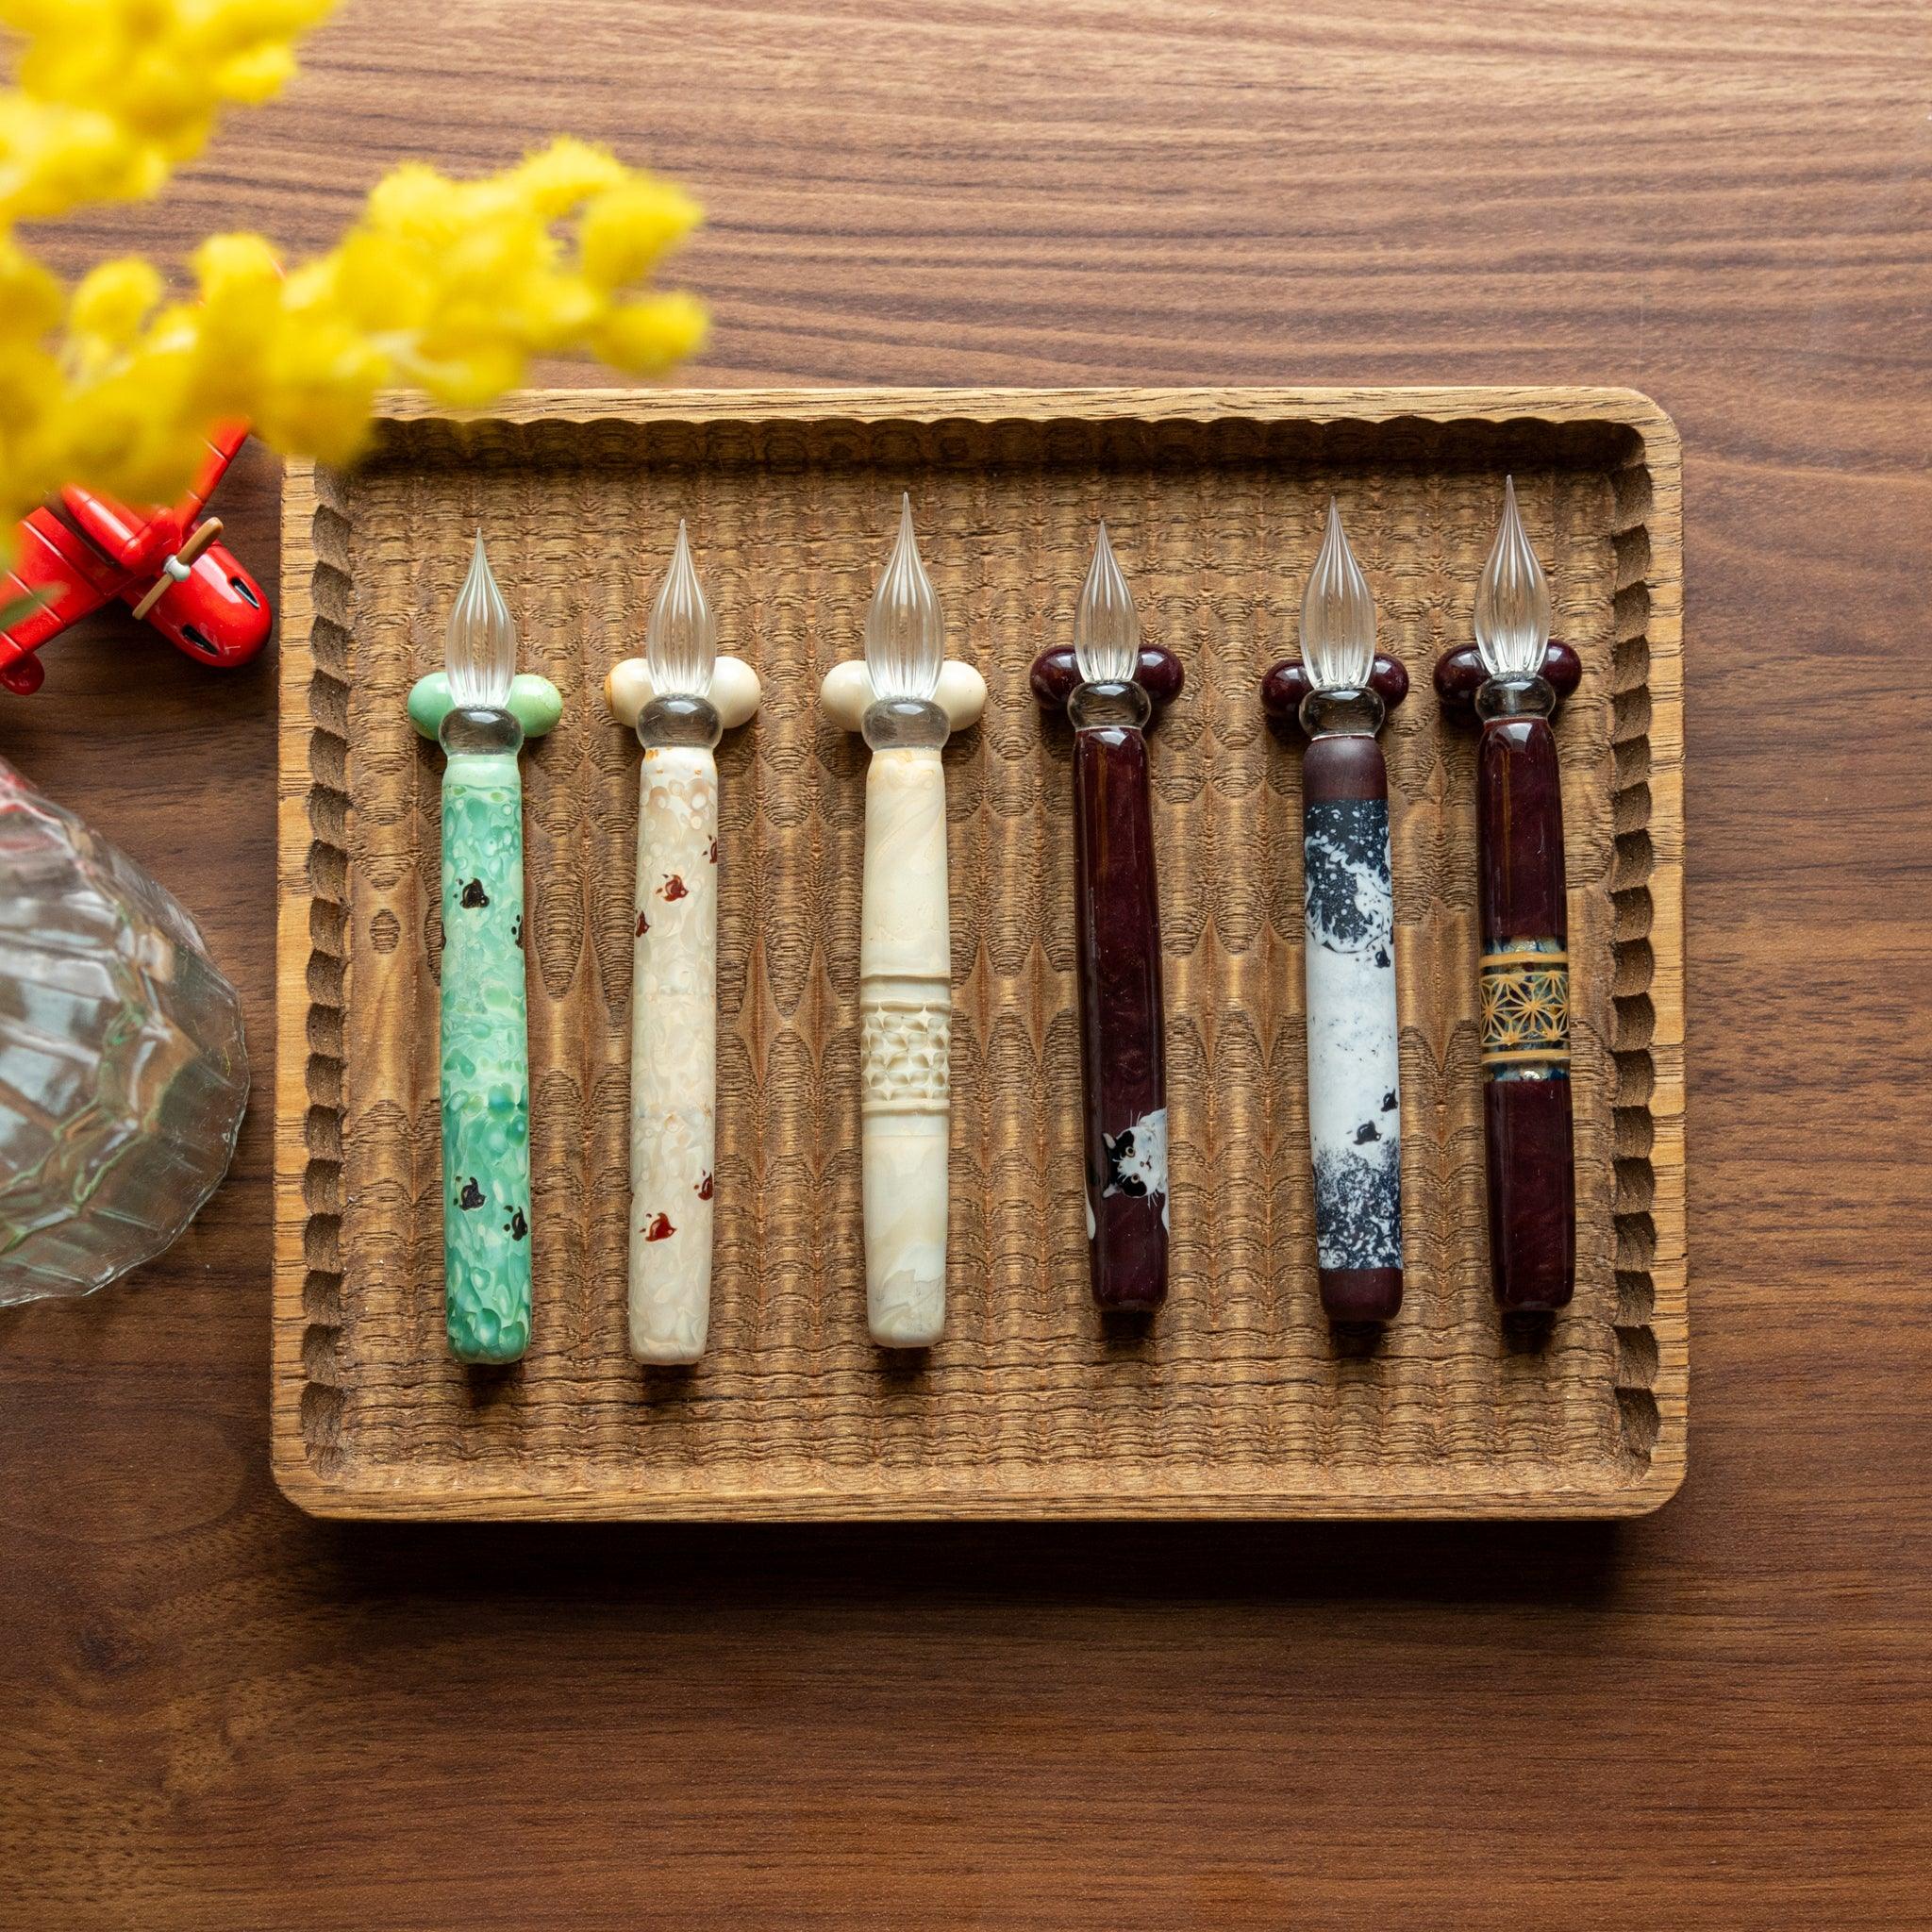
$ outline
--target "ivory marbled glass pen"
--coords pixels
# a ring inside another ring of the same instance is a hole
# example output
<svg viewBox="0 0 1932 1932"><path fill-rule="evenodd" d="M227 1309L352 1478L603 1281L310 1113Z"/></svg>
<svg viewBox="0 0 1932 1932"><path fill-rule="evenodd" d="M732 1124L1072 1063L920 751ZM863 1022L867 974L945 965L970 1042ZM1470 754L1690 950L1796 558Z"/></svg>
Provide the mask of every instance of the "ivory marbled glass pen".
<svg viewBox="0 0 1932 1932"><path fill-rule="evenodd" d="M940 695L945 636L940 604L919 553L908 497L904 498L896 538L865 618L864 658L872 700L860 723L871 755L867 780L859 966L862 1182L868 1317L872 1339L884 1347L917 1348L937 1342L944 1324L949 1191L951 954L945 781L941 755L952 723Z"/></svg>

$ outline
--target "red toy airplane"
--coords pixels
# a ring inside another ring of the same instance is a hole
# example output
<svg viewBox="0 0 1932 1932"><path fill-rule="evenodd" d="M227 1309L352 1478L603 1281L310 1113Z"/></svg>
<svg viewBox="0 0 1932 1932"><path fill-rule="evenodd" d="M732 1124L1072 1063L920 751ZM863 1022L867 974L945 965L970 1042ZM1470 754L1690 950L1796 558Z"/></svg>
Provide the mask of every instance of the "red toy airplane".
<svg viewBox="0 0 1932 1932"><path fill-rule="evenodd" d="M0 583L0 605L32 591L51 592L47 601L0 633L0 687L25 695L40 688L44 673L36 654L46 641L117 596L187 655L209 665L233 668L259 653L273 622L260 588L230 552L214 541L223 529L219 520L194 521L248 433L245 423L218 425L206 438L208 454L188 495L175 506L141 511L74 485L61 491L61 514L52 506L36 510L17 526L13 565Z"/></svg>

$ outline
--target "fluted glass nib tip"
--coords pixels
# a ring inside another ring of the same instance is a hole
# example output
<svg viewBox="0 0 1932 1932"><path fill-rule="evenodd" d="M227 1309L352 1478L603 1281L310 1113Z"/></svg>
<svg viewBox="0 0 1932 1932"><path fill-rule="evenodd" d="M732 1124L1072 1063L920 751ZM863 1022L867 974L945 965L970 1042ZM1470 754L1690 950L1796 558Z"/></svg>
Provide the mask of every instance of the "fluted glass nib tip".
<svg viewBox="0 0 1932 1932"><path fill-rule="evenodd" d="M1074 641L1079 674L1086 683L1124 682L1133 679L1138 666L1141 633L1133 595L1118 564L1104 520L1100 524L1094 552L1076 609Z"/></svg>
<svg viewBox="0 0 1932 1932"><path fill-rule="evenodd" d="M502 708L507 705L514 671L517 639L515 624L491 569L479 529L476 535L469 569L451 611L446 633L445 663L455 705L465 708Z"/></svg>
<svg viewBox="0 0 1932 1932"><path fill-rule="evenodd" d="M1502 518L1478 585L1474 612L1475 639L1484 668L1492 678L1540 675L1550 636L1551 613L1547 580L1521 523L1512 477L1507 477Z"/></svg>
<svg viewBox="0 0 1932 1932"><path fill-rule="evenodd" d="M1365 578L1351 551L1335 500L1330 498L1324 539L1304 593L1301 615L1301 644L1307 671L1314 687L1326 691L1360 690L1369 684L1374 663L1375 628L1374 602Z"/></svg>
<svg viewBox="0 0 1932 1932"><path fill-rule="evenodd" d="M691 559L685 523L681 519L672 559L654 603L646 628L646 659L657 694L704 696L708 692L716 659L716 623Z"/></svg>
<svg viewBox="0 0 1932 1932"><path fill-rule="evenodd" d="M937 689L944 653L943 621L939 601L921 558L908 493L902 500L902 513L893 546L872 599L865 622L864 656L876 699L931 701Z"/></svg>

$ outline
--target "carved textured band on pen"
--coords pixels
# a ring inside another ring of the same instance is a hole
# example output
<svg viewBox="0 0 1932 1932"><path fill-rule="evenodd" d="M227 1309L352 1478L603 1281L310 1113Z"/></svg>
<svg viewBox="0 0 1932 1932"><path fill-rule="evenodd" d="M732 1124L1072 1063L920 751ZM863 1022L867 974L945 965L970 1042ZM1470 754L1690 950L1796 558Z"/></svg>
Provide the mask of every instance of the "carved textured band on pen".
<svg viewBox="0 0 1932 1932"><path fill-rule="evenodd" d="M873 982L861 983L861 1109L867 1115L892 1113L946 1115L949 1098L950 990L945 980L917 981L892 979L884 992Z"/></svg>

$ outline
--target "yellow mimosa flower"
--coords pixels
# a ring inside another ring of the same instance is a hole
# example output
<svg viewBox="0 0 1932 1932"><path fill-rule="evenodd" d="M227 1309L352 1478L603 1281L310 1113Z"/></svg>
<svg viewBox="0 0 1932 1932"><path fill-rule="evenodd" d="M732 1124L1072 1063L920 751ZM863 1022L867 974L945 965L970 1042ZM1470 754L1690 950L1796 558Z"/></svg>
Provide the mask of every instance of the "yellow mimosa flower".
<svg viewBox="0 0 1932 1932"><path fill-rule="evenodd" d="M587 142L562 138L485 180L454 181L425 163L405 163L374 188L358 219L337 249L282 271L267 240L248 233L209 237L192 257L196 300L169 300L163 275L137 257L100 262L69 292L22 246L16 227L91 202L147 196L205 145L224 107L270 99L293 73L295 42L331 10L332 0L0 0L0 24L24 38L13 89L0 92L0 517L9 522L69 480L139 501L173 497L194 469L212 421L244 416L273 447L334 462L357 454L380 389L415 384L447 405L476 407L523 380L532 357L588 352L631 373L658 373L700 347L707 316L693 296L650 286L657 266L700 218L686 193Z"/></svg>

